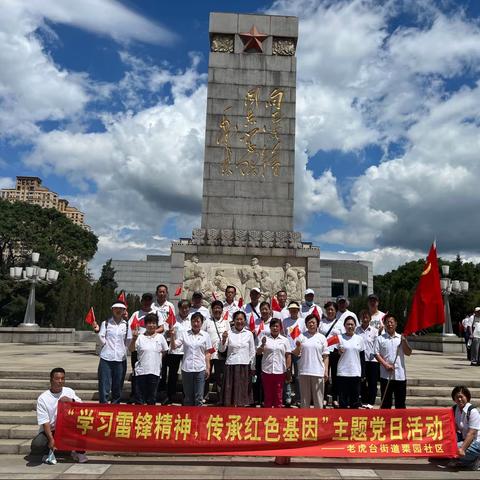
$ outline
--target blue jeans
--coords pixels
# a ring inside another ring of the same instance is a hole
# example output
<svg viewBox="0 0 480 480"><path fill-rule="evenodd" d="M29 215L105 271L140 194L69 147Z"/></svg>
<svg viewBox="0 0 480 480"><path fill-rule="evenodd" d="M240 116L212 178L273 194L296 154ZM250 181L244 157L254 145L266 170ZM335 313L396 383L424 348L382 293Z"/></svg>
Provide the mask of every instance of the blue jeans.
<svg viewBox="0 0 480 480"><path fill-rule="evenodd" d="M203 399L205 379L205 370L198 372L186 372L182 370L182 379L184 395L184 406L201 406L203 403Z"/></svg>
<svg viewBox="0 0 480 480"><path fill-rule="evenodd" d="M109 397L111 392L111 403L116 404L120 403L122 392L126 371L126 360L122 361L108 361L101 358L98 369L98 378L99 400L100 403L108 403Z"/></svg>
<svg viewBox="0 0 480 480"><path fill-rule="evenodd" d="M136 395L135 399L137 404L155 405L156 400L157 388L160 380L160 376L151 374L145 375L136 375Z"/></svg>
<svg viewBox="0 0 480 480"><path fill-rule="evenodd" d="M467 467L471 467L476 459L480 457L480 442L475 440L474 440L467 449L464 457L458 457L457 461L463 466ZM464 442L461 441L456 445L460 448Z"/></svg>

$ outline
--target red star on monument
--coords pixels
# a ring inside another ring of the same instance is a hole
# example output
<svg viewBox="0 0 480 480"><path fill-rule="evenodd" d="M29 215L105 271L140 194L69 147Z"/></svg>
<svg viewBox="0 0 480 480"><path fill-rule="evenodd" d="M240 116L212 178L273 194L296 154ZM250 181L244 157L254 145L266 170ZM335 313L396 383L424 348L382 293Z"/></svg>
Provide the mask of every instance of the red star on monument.
<svg viewBox="0 0 480 480"><path fill-rule="evenodd" d="M263 52L262 43L268 36L258 31L255 25L253 25L249 32L239 33L241 39L244 44L244 52L252 50L259 52Z"/></svg>

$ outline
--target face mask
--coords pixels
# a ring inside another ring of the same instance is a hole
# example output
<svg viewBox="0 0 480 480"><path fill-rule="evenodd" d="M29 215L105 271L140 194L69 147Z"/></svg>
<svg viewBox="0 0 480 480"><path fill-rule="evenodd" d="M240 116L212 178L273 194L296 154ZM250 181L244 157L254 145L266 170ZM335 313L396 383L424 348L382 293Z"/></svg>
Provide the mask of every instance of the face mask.
<svg viewBox="0 0 480 480"><path fill-rule="evenodd" d="M311 306L313 305L313 301L305 301L306 305L310 307Z"/></svg>

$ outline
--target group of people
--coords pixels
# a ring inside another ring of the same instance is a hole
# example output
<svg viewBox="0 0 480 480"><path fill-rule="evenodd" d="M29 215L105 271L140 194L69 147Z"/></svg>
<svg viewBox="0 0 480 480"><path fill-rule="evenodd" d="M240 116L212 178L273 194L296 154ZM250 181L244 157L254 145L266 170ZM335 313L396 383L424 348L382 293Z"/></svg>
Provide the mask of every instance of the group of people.
<svg viewBox="0 0 480 480"><path fill-rule="evenodd" d="M480 307L475 307L474 311L463 319L461 323L461 329L464 337L467 353L467 358L472 366L480 366Z"/></svg>
<svg viewBox="0 0 480 480"><path fill-rule="evenodd" d="M385 314L378 309L379 299L374 293L368 297L368 307L357 315L348 309L348 299L342 296L321 306L314 302L315 293L311 288L304 291L304 302L288 301L286 290L277 292L272 303L261 301L261 289L254 287L249 291L249 303L240 306L236 300L236 287L227 285L224 302L215 299L207 309L201 292L194 292L191 301L183 299L178 302L176 313L173 304L168 301L167 285L158 285L155 296L146 292L141 299L141 308L128 318L125 305L118 301L112 304L112 318L93 326L101 345L98 378L100 403L120 403L127 367L127 351L131 351L132 373L132 401L138 404L173 403L177 395L178 374L181 369L183 406L199 406L205 403L212 382L217 394L215 403L222 406L309 407L324 408L330 401L333 408L372 408L376 401L379 380L382 408L405 408L406 390L405 355L410 355L412 351L405 337L396 332L397 322L393 314Z"/></svg>

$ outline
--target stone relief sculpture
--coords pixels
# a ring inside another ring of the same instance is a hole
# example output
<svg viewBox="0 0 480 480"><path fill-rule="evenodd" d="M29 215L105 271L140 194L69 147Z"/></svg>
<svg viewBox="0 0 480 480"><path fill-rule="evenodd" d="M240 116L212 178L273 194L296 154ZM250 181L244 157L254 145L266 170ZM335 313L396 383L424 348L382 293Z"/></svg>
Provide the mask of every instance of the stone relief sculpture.
<svg viewBox="0 0 480 480"><path fill-rule="evenodd" d="M302 300L306 285L306 273L304 267L294 266L287 262L282 266L263 266L257 257L252 257L249 265L239 265L219 263L200 263L198 257L194 255L189 259L185 260L184 269L183 298L190 298L195 291L201 291L204 296L204 302L207 306L213 299L224 300L224 293L227 286L232 284L236 288L238 297L243 297L244 301L248 303L250 290L255 287L260 289L263 300L270 302L272 295L281 289L286 289L289 300Z"/></svg>

